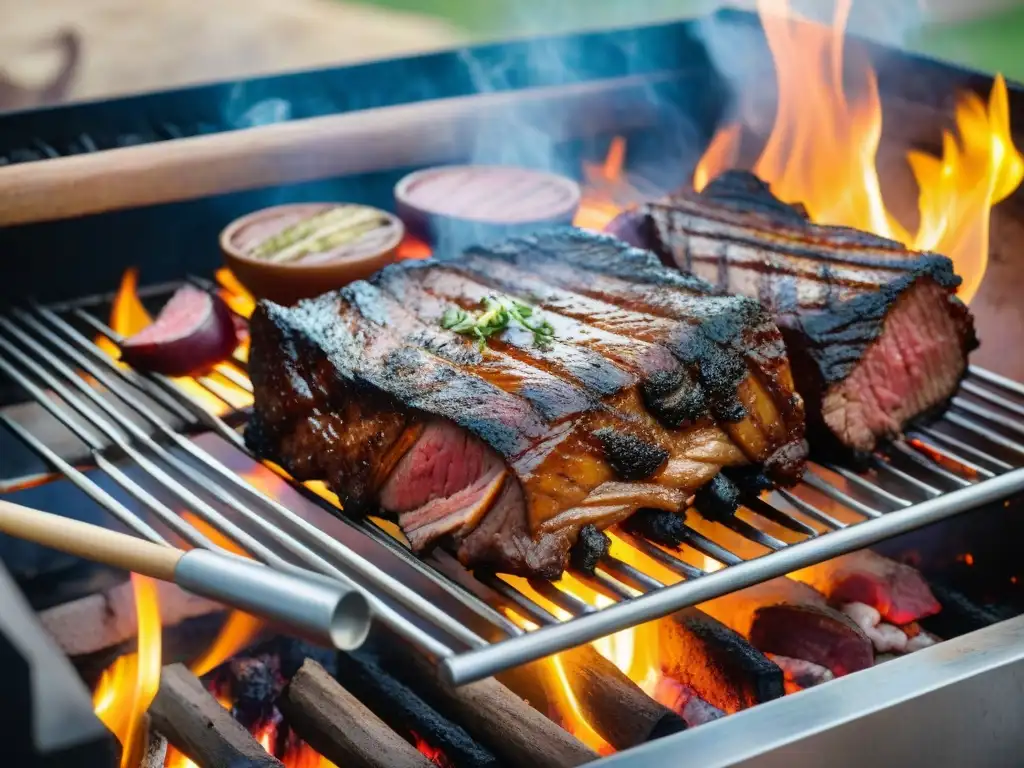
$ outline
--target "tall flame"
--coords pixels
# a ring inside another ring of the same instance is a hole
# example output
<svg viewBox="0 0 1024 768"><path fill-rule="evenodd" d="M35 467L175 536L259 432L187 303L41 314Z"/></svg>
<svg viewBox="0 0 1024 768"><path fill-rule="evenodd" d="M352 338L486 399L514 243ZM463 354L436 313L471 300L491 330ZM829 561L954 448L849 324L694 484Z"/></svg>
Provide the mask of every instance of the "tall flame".
<svg viewBox="0 0 1024 768"><path fill-rule="evenodd" d="M958 294L968 302L981 284L988 258L989 218L991 207L1011 194L1024 178L1024 159L1012 144L1006 83L1000 75L995 79L987 104L975 94L962 94L955 110L956 132L944 134L942 158L912 150L907 158L919 186L919 220L916 232L907 230L886 207L876 166L883 116L875 72L866 64L854 68L844 57L843 39L852 0L837 0L831 28L811 23L794 15L787 0L758 0L758 10L775 65L778 84L778 106L774 126L753 171L770 184L774 194L784 201L802 203L814 222L853 227L896 240L913 249L936 251L951 258L964 281ZM734 163L742 129L736 123L723 128L715 137L694 173L694 186L699 192L708 181ZM852 79L861 85L853 95L847 92L846 84Z"/></svg>
<svg viewBox="0 0 1024 768"><path fill-rule="evenodd" d="M145 741L145 732L142 726L143 716L158 691L161 666L161 624L156 584L153 580L133 573L131 577L136 601L138 632L137 652L119 657L103 674L95 691L93 700L95 713L122 744L121 767L128 768L139 764Z"/></svg>

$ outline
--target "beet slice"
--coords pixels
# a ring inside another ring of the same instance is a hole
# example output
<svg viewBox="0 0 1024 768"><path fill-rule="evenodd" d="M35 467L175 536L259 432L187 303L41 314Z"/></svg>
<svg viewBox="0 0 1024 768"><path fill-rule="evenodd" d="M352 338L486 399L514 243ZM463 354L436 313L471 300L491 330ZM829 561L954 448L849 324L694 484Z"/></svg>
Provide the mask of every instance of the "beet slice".
<svg viewBox="0 0 1024 768"><path fill-rule="evenodd" d="M171 376L190 376L199 375L230 356L238 343L237 332L231 311L222 299L198 288L186 285L179 288L163 308L153 323L121 344L121 359L135 368Z"/></svg>

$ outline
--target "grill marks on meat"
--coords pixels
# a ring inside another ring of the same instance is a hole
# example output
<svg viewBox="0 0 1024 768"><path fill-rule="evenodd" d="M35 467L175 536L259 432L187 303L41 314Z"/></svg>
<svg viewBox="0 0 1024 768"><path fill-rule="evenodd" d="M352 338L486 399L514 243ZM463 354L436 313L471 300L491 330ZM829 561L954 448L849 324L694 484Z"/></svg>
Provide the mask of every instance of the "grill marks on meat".
<svg viewBox="0 0 1024 768"><path fill-rule="evenodd" d="M716 295L707 284L664 268L654 255L628 247L613 238L567 230L513 240L492 249L477 249L456 260L395 264L371 279L289 308L261 302L252 320L251 372L257 401L246 439L257 453L278 462L300 479L324 479L353 513L376 511L376 504L394 515L417 551L446 536L468 566L554 578L565 566L569 550L583 526L608 527L642 508L679 512L690 496L725 467L755 463L777 483L797 480L804 456L802 401L794 394L781 334L754 301ZM453 305L475 310L484 296L504 293L539 306L555 330L555 340L539 347L525 330L512 326L481 348L474 340L440 327L441 316Z"/></svg>
<svg viewBox="0 0 1024 768"><path fill-rule="evenodd" d="M966 371L968 353L977 345L970 313L954 294L960 282L947 258L910 252L897 243L852 229L811 225L801 209L781 203L751 174L730 171L712 182L701 195L683 194L645 206L613 228L633 243L654 248L666 262L710 281L722 290L755 298L771 311L784 334L798 388L807 403L809 422L823 435L857 451L871 451L879 439L899 436L908 422L945 407Z"/></svg>

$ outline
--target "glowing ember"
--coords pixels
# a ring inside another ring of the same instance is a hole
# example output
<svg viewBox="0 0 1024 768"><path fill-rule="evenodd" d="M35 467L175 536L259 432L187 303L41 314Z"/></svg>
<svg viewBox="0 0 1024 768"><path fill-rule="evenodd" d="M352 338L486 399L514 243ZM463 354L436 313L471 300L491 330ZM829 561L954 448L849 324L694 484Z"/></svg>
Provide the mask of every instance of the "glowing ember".
<svg viewBox="0 0 1024 768"><path fill-rule="evenodd" d="M131 577L135 594L138 629L137 653L121 656L104 672L94 693L94 712L122 744L121 768L138 765L145 740L142 718L159 688L161 662L161 626L156 583L148 578L133 573Z"/></svg>
<svg viewBox="0 0 1024 768"><path fill-rule="evenodd" d="M1005 80L997 76L987 104L975 94L962 94L955 111L956 135L944 133L941 159L915 150L906 156L919 186L919 220L916 232L908 231L890 212L884 202L875 161L882 132L882 110L874 71L864 63L855 74L844 57L843 36L851 0L838 1L832 27L828 28L797 18L786 0L758 0L759 12L776 68L779 101L774 127L753 169L783 201L802 203L815 222L853 227L899 241L912 249L936 251L951 258L964 281L958 294L968 302L981 284L988 258L990 208L1013 192L1024 178L1024 159L1013 145ZM696 190L734 163L742 129L730 124L715 137L693 174ZM856 94L847 93L846 84L852 78L861 85Z"/></svg>
<svg viewBox="0 0 1024 768"><path fill-rule="evenodd" d="M432 746L416 732L411 732L414 744L417 750L439 768L452 768L452 763L441 749Z"/></svg>

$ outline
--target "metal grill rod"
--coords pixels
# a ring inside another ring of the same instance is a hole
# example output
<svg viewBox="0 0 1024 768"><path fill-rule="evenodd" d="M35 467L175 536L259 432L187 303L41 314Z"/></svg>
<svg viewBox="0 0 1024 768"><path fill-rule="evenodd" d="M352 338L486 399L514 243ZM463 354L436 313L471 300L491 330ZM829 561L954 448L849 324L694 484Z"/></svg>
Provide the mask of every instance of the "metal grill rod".
<svg viewBox="0 0 1024 768"><path fill-rule="evenodd" d="M633 626L663 617L681 609L871 545L917 528L946 519L966 510L999 500L1024 490L1024 469L1017 469L981 484L951 492L942 498L928 500L908 509L790 546L769 556L740 563L708 574L698 579L679 583L548 628L445 659L441 664L442 673L450 683L460 685L485 678L501 670L606 636L628 626Z"/></svg>
<svg viewBox="0 0 1024 768"><path fill-rule="evenodd" d="M106 387L203 467L255 499L302 532L345 566L368 580L381 590L418 614L434 622L452 636L472 647L482 645L484 641L461 624L437 609L417 593L382 571L356 553L244 480L190 440L176 432L156 414L109 375L32 318L25 316L24 322ZM19 335L19 339L45 357L50 364L57 368L59 362L45 349L23 334L4 319L0 317L0 325ZM218 499L249 519L254 513L233 497L224 493ZM161 454L166 453L145 434L138 431L130 421L124 425L133 427L132 435L149 448ZM206 485L208 489L216 493L217 485ZM121 370L108 358L113 370Z"/></svg>
<svg viewBox="0 0 1024 768"><path fill-rule="evenodd" d="M70 392L67 388L6 340L0 337L0 347L43 381L67 403L103 433L154 480L177 497L203 519L262 561L282 571L307 575L307 571L282 558L257 539L212 508L170 477L130 445L117 430ZM454 654L452 650L421 630L381 601L378 596L361 589L368 597L376 615L398 632L439 658ZM348 576L299 542L250 512L247 518L321 573L336 579L347 586L359 588ZM0 367L52 414L71 429L74 420L0 356ZM188 540L197 543L194 537L198 532L165 507L161 519ZM93 435L87 443L101 469L106 462ZM195 483L195 476L187 466L184 473ZM89 388L92 396L109 406ZM171 460L180 464L176 459L160 449ZM71 373L73 384L81 381ZM483 645L484 641L478 638L476 645ZM205 548L221 549L212 545Z"/></svg>
<svg viewBox="0 0 1024 768"><path fill-rule="evenodd" d="M603 635L640 623L631 619L631 612L618 610L632 606L647 598L633 598L636 592L648 592L650 597L679 599L680 589L692 589L699 584L701 593L720 581L715 581L717 573L707 575L679 557L679 553L642 540L632 539L623 532L616 532L617 536L635 546L639 551L689 580L665 588L657 581L620 560L605 557L593 576L572 572L574 576L618 604L609 608L599 609L589 605L565 591L564 585L550 585L545 587L568 614L584 616L563 624L537 603L498 577L480 574L476 581L492 592L497 600L540 625L556 624L538 631L516 637L448 659L444 664L444 668L456 668L461 659L478 659L497 649L517 648L516 643L530 639L530 647L536 649L541 641L551 647L549 653L579 644L565 628L603 616L602 622L615 622ZM870 478L854 475L858 480L850 480L849 489L866 493L897 508L898 513L889 515L831 486L821 476L815 476L807 485L867 521L853 525L842 522L811 504L791 490L777 492L796 512L826 528L828 535L821 535L786 512L767 503L752 502L745 505L754 515L753 522L762 517L808 538L799 544L789 545L768 534L747 519L733 518L722 522L746 539L777 551L748 562L688 526L684 526L685 545L727 566L718 573L740 570L740 576L749 571L748 567L757 564L758 572L763 574L766 567L783 568L782 573L799 566L782 565L781 556L792 557L795 550L803 559L808 557L809 545L827 541L832 548L835 536L853 531L862 537L865 526L870 534L883 522L887 527L895 517L908 528L928 524L915 518L905 521L906 515L920 512L923 504L907 507L897 501L908 502L903 496L898 496ZM936 465L928 452L933 446L916 446L912 443L890 447L908 458L922 471L970 486L966 491L991 490L989 481L973 486L972 480L982 477L950 451L940 449L936 452L967 472L966 477L959 477ZM451 595L466 593L466 587L415 559L408 549L370 521L355 524L343 517L346 522L387 545L408 563L416 563L421 573L434 575L435 583L444 584ZM157 377L138 377L147 384L156 383L169 396L179 400L203 423L210 425L237 445L241 442L239 435L217 416L210 413L171 380L161 380ZM897 478L910 488L926 497L942 492L911 474L895 467L876 457L877 467L882 474ZM79 334L82 343L73 338L80 348L112 370L122 374L122 369ZM117 341L120 337L79 307L74 313L96 330ZM970 421L971 433L1000 447L999 435ZM976 453L992 467L999 460L975 448ZM50 320L57 314L41 309L40 315L60 331L64 330ZM314 493L304 485L290 480L292 487L308 496ZM501 669L520 662L506 656L501 652ZM944 505L955 493L931 499ZM998 395L984 400L998 406L1002 403ZM808 563L820 562L831 555L825 553ZM774 576L770 573L747 583L753 583ZM314 497L323 508L330 507L325 500ZM1008 387L1010 391L1024 393L1024 388ZM882 532L877 540L896 534ZM215 394L212 383L203 385ZM710 598L698 597L687 604ZM544 652L531 656L537 659ZM494 615L501 616L488 606ZM977 378L988 381L983 375Z"/></svg>

